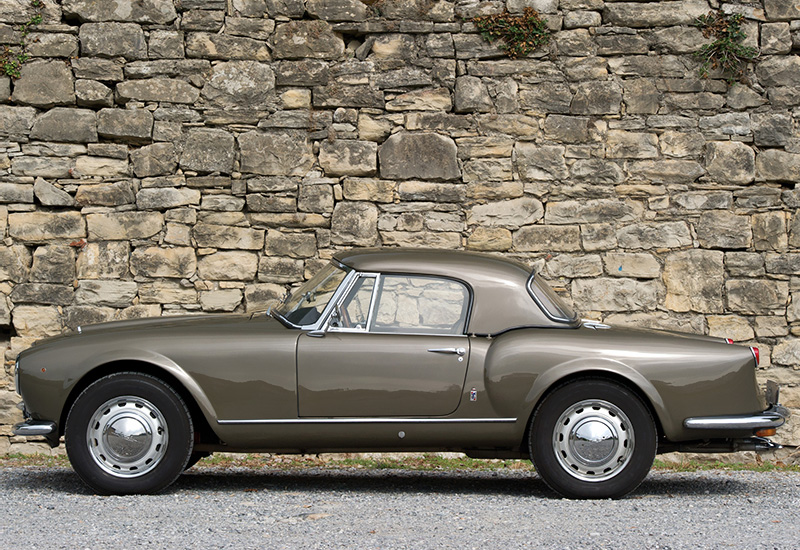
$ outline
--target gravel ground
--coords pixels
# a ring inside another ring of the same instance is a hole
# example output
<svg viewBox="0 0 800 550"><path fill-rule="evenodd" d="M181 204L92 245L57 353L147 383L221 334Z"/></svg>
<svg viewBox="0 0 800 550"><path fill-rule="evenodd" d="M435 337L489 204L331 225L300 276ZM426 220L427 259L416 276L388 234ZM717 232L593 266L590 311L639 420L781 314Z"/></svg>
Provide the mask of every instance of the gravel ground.
<svg viewBox="0 0 800 550"><path fill-rule="evenodd" d="M0 543L4 549L126 549L229 548L233 549L328 548L457 548L461 549L526 548L644 548L651 549L710 548L800 548L800 473L709 471L687 473L653 471L635 493L621 501L570 501L556 497L534 473L509 470L501 472L307 469L291 471L203 468L186 473L165 493L154 496L103 497L92 494L69 468L11 467L0 470L0 509L5 510L0 521Z"/></svg>

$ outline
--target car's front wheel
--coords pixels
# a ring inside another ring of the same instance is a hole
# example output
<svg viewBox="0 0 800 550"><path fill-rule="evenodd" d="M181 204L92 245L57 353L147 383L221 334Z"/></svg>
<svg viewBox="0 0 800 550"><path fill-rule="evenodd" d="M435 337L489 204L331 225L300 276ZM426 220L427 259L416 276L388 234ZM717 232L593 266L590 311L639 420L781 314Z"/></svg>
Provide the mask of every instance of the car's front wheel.
<svg viewBox="0 0 800 550"><path fill-rule="evenodd" d="M657 442L655 424L648 408L637 395L625 387L604 379L581 379L562 385L546 396L536 410L530 430L529 438L531 458L538 473L552 489L569 498L619 498L634 490L648 473L654 460Z"/></svg>
<svg viewBox="0 0 800 550"><path fill-rule="evenodd" d="M173 388L153 376L132 372L123 372L109 375L99 379L87 387L75 400L68 414L65 429L66 450L74 469L87 485L101 494L155 493L169 486L184 469L192 452L194 433L192 421L185 403Z"/></svg>

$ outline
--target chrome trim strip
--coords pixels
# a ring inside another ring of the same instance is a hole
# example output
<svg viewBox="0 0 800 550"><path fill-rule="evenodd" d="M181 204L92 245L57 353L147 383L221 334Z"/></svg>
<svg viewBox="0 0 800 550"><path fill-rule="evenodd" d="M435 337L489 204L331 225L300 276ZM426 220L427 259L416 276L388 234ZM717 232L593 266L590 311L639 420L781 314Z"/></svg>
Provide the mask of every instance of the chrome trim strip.
<svg viewBox="0 0 800 550"><path fill-rule="evenodd" d="M216 420L219 425L252 424L284 424L288 425L329 424L445 424L470 423L515 423L518 418L445 418L441 419L419 418L324 418L304 419L254 419L232 420Z"/></svg>
<svg viewBox="0 0 800 550"><path fill-rule="evenodd" d="M790 414L786 408L780 405L773 405L761 413L749 415L702 417L694 417L685 419L683 423L684 427L694 429L718 429L722 430L727 429L736 430L770 428L776 428L784 424Z"/></svg>
<svg viewBox="0 0 800 550"><path fill-rule="evenodd" d="M44 436L54 433L56 429L56 425L54 422L44 421L38 421L29 419L29 420L14 425L13 430L14 435L23 436Z"/></svg>

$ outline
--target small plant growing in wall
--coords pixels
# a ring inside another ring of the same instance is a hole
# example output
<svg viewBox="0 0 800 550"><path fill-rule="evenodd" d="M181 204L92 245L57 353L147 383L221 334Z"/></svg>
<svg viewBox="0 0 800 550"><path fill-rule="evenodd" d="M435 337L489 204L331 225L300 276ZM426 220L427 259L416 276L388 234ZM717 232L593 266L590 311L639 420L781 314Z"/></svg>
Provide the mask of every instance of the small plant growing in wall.
<svg viewBox="0 0 800 550"><path fill-rule="evenodd" d="M498 47L513 59L525 56L549 42L551 34L546 23L534 8L526 8L521 15L513 15L507 12L477 17L472 20L480 33L485 40L492 42L499 39Z"/></svg>
<svg viewBox="0 0 800 550"><path fill-rule="evenodd" d="M729 84L744 80L744 73L747 63L756 61L759 55L758 48L743 45L746 34L740 26L744 15L737 13L728 15L720 11L716 12L710 11L707 15L701 16L695 20L694 25L700 28L705 37L714 39L711 43L703 45L694 55L703 62L699 69L700 74L704 79L708 77L709 70L720 68Z"/></svg>
<svg viewBox="0 0 800 550"><path fill-rule="evenodd" d="M18 45L13 47L4 44L2 52L0 52L0 75L6 75L14 79L19 79L22 65L30 58L26 50L27 39L31 26L36 25L42 22L42 15L41 10L45 7L41 0L32 0L31 5L35 11L29 20L21 25L19 29L20 35L20 41Z"/></svg>

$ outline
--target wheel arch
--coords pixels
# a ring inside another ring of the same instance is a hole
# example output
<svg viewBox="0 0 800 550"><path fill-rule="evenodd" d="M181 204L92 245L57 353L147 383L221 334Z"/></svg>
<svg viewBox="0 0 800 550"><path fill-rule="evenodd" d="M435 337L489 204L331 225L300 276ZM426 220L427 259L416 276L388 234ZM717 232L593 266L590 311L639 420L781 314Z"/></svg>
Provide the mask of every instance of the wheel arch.
<svg viewBox="0 0 800 550"><path fill-rule="evenodd" d="M664 410L664 404L655 388L643 377L634 371L638 376L633 379L624 375L618 371L605 368L588 368L586 369L569 371L558 376L553 369L538 377L529 394L529 411L521 444L523 449L528 448L531 424L542 401L549 395L564 386L579 380L593 379L610 381L623 387L635 394L648 409L654 421L657 431L657 438L662 439L665 434L664 428L659 410ZM549 380L541 380L549 373L553 373Z"/></svg>
<svg viewBox="0 0 800 550"><path fill-rule="evenodd" d="M78 396L91 384L103 377L120 372L137 372L150 375L162 381L174 389L186 404L194 422L196 435L206 440L219 440L218 436L211 427L216 415L212 406L199 386L181 369L175 365L169 368L151 361L140 359L116 359L101 363L84 374L73 386L63 406L58 424L59 428L59 435L63 435L68 414Z"/></svg>

